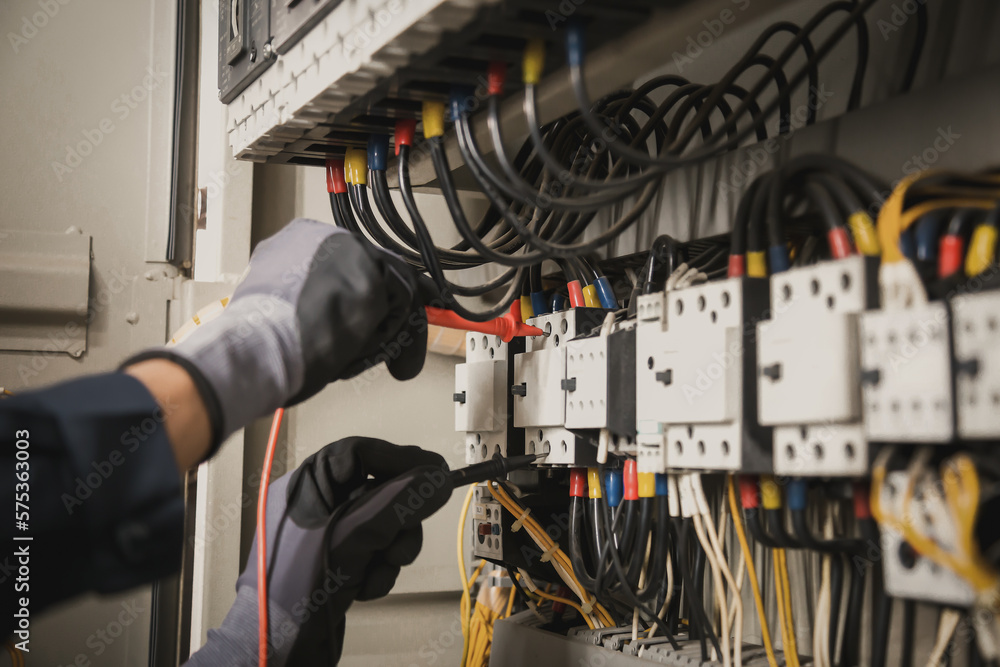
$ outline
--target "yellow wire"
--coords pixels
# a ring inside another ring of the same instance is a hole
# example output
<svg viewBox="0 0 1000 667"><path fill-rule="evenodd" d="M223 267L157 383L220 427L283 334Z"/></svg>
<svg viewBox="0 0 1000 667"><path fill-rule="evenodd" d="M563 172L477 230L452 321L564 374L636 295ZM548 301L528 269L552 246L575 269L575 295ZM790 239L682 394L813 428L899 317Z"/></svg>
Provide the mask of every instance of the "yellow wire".
<svg viewBox="0 0 1000 667"><path fill-rule="evenodd" d="M577 610L587 623L592 630L596 627L590 619L588 614L584 613L583 609L580 604L568 599L550 594L536 589L534 592L544 599L565 604Z"/></svg>
<svg viewBox="0 0 1000 667"><path fill-rule="evenodd" d="M516 587L512 585L509 595L506 610L502 618L507 618L511 615L516 593Z"/></svg>
<svg viewBox="0 0 1000 667"><path fill-rule="evenodd" d="M946 501L956 523L961 527L961 544L962 558L946 550L932 539L916 530L911 522L901 520L882 506L882 487L885 481L886 469L892 450L888 448L881 452L873 467L870 500L872 514L879 524L902 535L919 554L952 571L967 581L978 592L988 591L997 585L997 575L989 567L984 565L975 544L971 527L974 522L978 496L964 493L958 486L968 485L978 492L978 480L975 476L974 466L969 460L960 465L952 473L952 466L945 464L942 482L946 491ZM911 475L904 491L902 505L904 517L915 492L916 476Z"/></svg>
<svg viewBox="0 0 1000 667"><path fill-rule="evenodd" d="M789 667L799 667L799 661L797 647L797 642L795 632L794 617L792 611L792 603L790 591L790 584L787 565L787 553L783 548L779 556L782 581L782 587L785 598L785 602L784 606L789 630L789 636L790 644L786 649L785 655L786 663ZM791 655L787 654L790 649Z"/></svg>
<svg viewBox="0 0 1000 667"><path fill-rule="evenodd" d="M463 637L463 643L462 664L464 665L468 654L469 646L469 631L468 610L470 602L470 589L471 585L466 578L466 570L463 538L468 513L474 494L476 486L471 485L464 500L458 525L457 546L457 553L460 578L463 592L460 604L461 622Z"/></svg>
<svg viewBox="0 0 1000 667"><path fill-rule="evenodd" d="M581 594L582 602L591 606L598 616L603 624L609 627L614 626L610 616L601 604L597 603L595 598L591 599L587 596L587 592L577 578L567 555L553 542L544 529L529 515L524 518L523 525L529 532L537 543L543 546L545 551L553 553L553 558L567 575ZM524 514L523 508L507 494L505 490L499 485L493 485L492 490L494 496L509 513L519 518Z"/></svg>
<svg viewBox="0 0 1000 667"><path fill-rule="evenodd" d="M751 550L748 543L737 503L733 475L728 475L728 489L729 503L734 525L747 568L747 574L750 580L751 588L761 627L761 634L770 667L778 667L772 643L762 596L757 579L757 574Z"/></svg>
<svg viewBox="0 0 1000 667"><path fill-rule="evenodd" d="M936 186L927 189L943 198L909 208L904 215L903 208L908 190L928 177L952 175L957 178L992 184L996 183L996 177L992 175L963 174L930 170L909 175L900 181L880 210L877 221L877 233L882 252L882 264L889 264L905 260L899 245L899 237L912 223L922 215L941 207L961 207L992 208L996 201L963 197L946 199L947 194L956 193L965 195L970 193L967 188L954 188L950 189L945 186ZM988 190L985 195L991 195Z"/></svg>

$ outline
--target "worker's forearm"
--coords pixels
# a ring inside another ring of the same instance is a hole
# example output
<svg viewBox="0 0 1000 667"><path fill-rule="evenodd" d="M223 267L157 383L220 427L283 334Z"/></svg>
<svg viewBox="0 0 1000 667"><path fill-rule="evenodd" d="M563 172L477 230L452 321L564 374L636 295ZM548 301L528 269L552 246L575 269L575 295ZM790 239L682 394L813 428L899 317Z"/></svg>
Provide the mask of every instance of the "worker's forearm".
<svg viewBox="0 0 1000 667"><path fill-rule="evenodd" d="M180 366L166 359L148 359L127 367L124 371L142 382L161 408L167 434L179 469L185 471L195 466L207 456L211 442L211 425L206 407L190 375Z"/></svg>

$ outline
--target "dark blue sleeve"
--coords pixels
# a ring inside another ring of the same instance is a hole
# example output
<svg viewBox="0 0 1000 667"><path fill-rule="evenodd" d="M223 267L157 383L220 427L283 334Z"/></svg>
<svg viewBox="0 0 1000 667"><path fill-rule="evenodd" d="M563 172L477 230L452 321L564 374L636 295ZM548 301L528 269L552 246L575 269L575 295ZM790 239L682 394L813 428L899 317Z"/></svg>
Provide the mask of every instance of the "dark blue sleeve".
<svg viewBox="0 0 1000 667"><path fill-rule="evenodd" d="M163 412L142 382L120 372L76 380L0 401L0 532L5 556L0 565L0 631L5 638L13 630L12 619L21 598L28 598L32 617L51 605L89 591L111 593L149 582L176 571L180 563L184 510L181 480L165 430ZM21 527L17 513L27 511L26 529ZM24 549L28 550L27 578L22 567Z"/></svg>

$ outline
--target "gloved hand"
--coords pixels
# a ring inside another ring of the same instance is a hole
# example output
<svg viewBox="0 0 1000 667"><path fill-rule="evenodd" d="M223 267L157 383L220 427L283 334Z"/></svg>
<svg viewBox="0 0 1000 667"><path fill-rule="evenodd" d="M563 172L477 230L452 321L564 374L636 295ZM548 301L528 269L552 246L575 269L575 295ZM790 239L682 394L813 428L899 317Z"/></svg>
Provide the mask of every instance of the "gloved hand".
<svg viewBox="0 0 1000 667"><path fill-rule="evenodd" d="M422 544L421 522L445 504L453 491L442 456L416 447L401 447L376 439L352 437L330 444L304 461L298 469L274 482L269 489L267 524L270 665L333 665L340 659L346 612L354 600L371 600L388 594L402 567L416 559ZM207 644L190 659L189 666L257 665L258 619L257 608L257 538L237 585L237 599L219 630L210 631Z"/></svg>
<svg viewBox="0 0 1000 667"><path fill-rule="evenodd" d="M221 316L200 326L173 348L159 348L140 353L125 364L158 357L173 360L187 369L201 392L213 424L213 451L230 433L278 408L301 402L335 380L351 377L385 360L396 379L411 379L421 371L426 350L426 319L423 296L415 272L399 258L342 229L313 220L297 219L255 249L246 273Z"/></svg>

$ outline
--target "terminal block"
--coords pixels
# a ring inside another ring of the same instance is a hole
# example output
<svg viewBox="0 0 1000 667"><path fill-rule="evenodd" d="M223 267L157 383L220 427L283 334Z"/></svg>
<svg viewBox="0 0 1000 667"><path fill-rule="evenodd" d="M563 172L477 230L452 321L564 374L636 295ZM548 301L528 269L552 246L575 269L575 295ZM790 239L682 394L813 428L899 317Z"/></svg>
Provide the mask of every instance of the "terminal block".
<svg viewBox="0 0 1000 667"><path fill-rule="evenodd" d="M863 401L865 430L868 441L883 442L948 443L954 439L955 429L950 334L950 319L947 303L933 302L907 309L883 310L864 313L860 318Z"/></svg>
<svg viewBox="0 0 1000 667"><path fill-rule="evenodd" d="M757 324L758 359L757 376L759 423L773 427L774 467L779 474L801 476L850 476L864 474L869 458L862 417L858 328L858 315L877 306L878 291L876 266L865 256L853 256L779 273L771 278L771 319Z"/></svg>
<svg viewBox="0 0 1000 667"><path fill-rule="evenodd" d="M504 539L502 515L503 509L499 502L493 498L489 488L484 485L479 485L474 492L472 516L473 553L475 558L484 558L499 561L504 560L503 543Z"/></svg>
<svg viewBox="0 0 1000 667"><path fill-rule="evenodd" d="M663 465L670 469L741 470L748 472L770 471L771 433L757 424L755 369L756 365L755 323L764 317L768 302L768 282L758 279L729 279L665 293L661 301L643 296L637 309L638 316L636 361L637 433L640 467L644 457L652 463L659 446Z"/></svg>
<svg viewBox="0 0 1000 667"><path fill-rule="evenodd" d="M882 528L880 544L867 545L873 558L878 558L884 553L883 564L885 588L889 595L957 607L969 607L975 602L975 593L966 581L953 572L918 554L900 533ZM902 516L917 531L938 541L953 539L953 535L942 535L936 532L935 523L928 518L940 515L931 498L934 494L916 496L912 502L918 507L904 515L901 505L908 476L906 472L888 473L882 488L881 501L884 508L896 516Z"/></svg>
<svg viewBox="0 0 1000 667"><path fill-rule="evenodd" d="M566 428L567 398L566 351L568 342L580 335L589 333L603 321L606 311L594 308L577 308L531 318L526 322L541 329L546 335L527 338L525 352L514 355L513 381L507 389L513 400L514 427L526 429L526 454L543 452L549 455L537 461L536 465L585 465L593 462L596 448L590 444L587 436L574 433Z"/></svg>
<svg viewBox="0 0 1000 667"><path fill-rule="evenodd" d="M1000 292L987 292L956 297L951 302L952 307L956 390L955 396L958 436L964 439L992 439L1000 437L1000 344Z"/></svg>
<svg viewBox="0 0 1000 667"><path fill-rule="evenodd" d="M469 332L466 337L466 363L455 365L455 429L466 434L465 451L467 464L479 463L498 453L505 457L523 454L523 432L513 426L512 412L513 406L509 391L514 354L523 349L523 340L517 338L506 344L498 337Z"/></svg>

